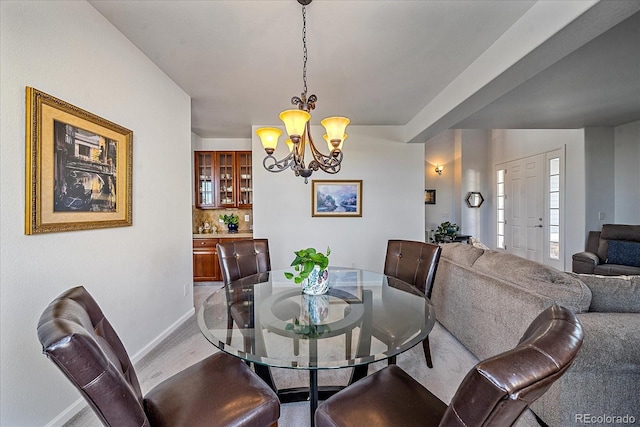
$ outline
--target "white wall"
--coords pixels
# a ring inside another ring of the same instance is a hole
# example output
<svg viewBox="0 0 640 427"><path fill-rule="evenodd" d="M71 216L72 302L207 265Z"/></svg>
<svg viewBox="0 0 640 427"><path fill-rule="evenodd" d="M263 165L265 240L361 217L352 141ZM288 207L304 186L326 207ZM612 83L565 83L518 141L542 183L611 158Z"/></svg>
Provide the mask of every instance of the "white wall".
<svg viewBox="0 0 640 427"><path fill-rule="evenodd" d="M294 251L311 246L324 250L327 246L331 246L330 266L352 266L382 272L388 239L395 238L424 241L424 144L402 144L394 128L358 126L348 126L347 131L349 136L344 145L344 158L341 172L336 175L330 175L320 171L314 173L305 186L303 178L297 177L289 169L279 173L267 172L261 164L265 155L259 139L255 135L256 125L253 129L254 206L254 237L269 239L272 268L283 268L289 266L294 256ZM363 180L363 217L357 218L311 217L311 182L315 180ZM313 140L322 141L323 128L312 125ZM275 157L282 158L286 150L282 137Z"/></svg>
<svg viewBox="0 0 640 427"><path fill-rule="evenodd" d="M615 221L610 221L620 224L640 224L640 120L626 125L615 127Z"/></svg>
<svg viewBox="0 0 640 427"><path fill-rule="evenodd" d="M447 130L428 140L425 144L425 189L436 189L436 205L431 204L425 205L425 230L435 230L441 222L448 221L459 224L461 219L455 215L456 209L455 205L457 201L454 196L454 184L456 173L456 163L455 144L456 130ZM435 171L435 166L438 164L444 166L442 174L438 175Z"/></svg>
<svg viewBox="0 0 640 427"><path fill-rule="evenodd" d="M502 163L557 149L565 149L565 216L566 222L564 255L567 269L573 253L583 251L586 237L585 224L585 175L584 130L493 130L491 138L492 166ZM491 203L491 210L495 212L495 203ZM492 223L492 232L495 236L495 224Z"/></svg>
<svg viewBox="0 0 640 427"><path fill-rule="evenodd" d="M436 205L425 205L425 226L427 231L434 229L442 222L449 221L461 226L459 234L468 234L488 244L494 240L490 232L491 212L488 201L492 194L489 160L490 151L488 131L482 130L463 130L458 129L444 131L425 143L425 188L435 188L437 192ZM486 200L480 208L469 208L465 203L466 196L469 191L480 191ZM436 162L445 166L441 176L437 175L434 170Z"/></svg>
<svg viewBox="0 0 640 427"><path fill-rule="evenodd" d="M587 190L585 194L585 224L586 230L600 230L603 224L614 222L615 214L615 192L613 191L615 178L614 155L615 150L614 141L614 128L608 127L599 127L597 128L585 128L585 185Z"/></svg>
<svg viewBox="0 0 640 427"><path fill-rule="evenodd" d="M461 198L459 202L461 209L461 234L471 235L483 242L491 242L495 240L494 236L489 233L492 215L490 208L492 193L492 170L489 166L489 145L488 130L461 130L461 179L460 190ZM466 203L467 194L472 191L480 192L485 200L479 208L469 208Z"/></svg>
<svg viewBox="0 0 640 427"><path fill-rule="evenodd" d="M164 332L192 310L191 214L190 209L190 98L85 1L1 1L0 5L1 75L0 213L1 223L0 256L0 331L1 337L0 426L44 426L80 399L80 395L44 355L36 335L36 326L40 314L51 300L68 288L82 284L94 295L120 335L130 355L141 355ZM25 87L29 85L121 125L133 131L133 227L24 236L25 114ZM63 422L68 413L56 421Z"/></svg>

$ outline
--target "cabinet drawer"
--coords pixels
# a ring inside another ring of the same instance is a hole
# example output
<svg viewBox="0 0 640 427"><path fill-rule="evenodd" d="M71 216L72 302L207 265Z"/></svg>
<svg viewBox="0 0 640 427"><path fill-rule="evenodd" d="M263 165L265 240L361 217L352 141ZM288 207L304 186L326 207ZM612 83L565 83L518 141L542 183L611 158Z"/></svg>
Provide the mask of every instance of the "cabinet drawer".
<svg viewBox="0 0 640 427"><path fill-rule="evenodd" d="M218 243L218 239L216 238L208 238L204 239L193 239L193 248L197 248L210 247L215 248L217 243Z"/></svg>

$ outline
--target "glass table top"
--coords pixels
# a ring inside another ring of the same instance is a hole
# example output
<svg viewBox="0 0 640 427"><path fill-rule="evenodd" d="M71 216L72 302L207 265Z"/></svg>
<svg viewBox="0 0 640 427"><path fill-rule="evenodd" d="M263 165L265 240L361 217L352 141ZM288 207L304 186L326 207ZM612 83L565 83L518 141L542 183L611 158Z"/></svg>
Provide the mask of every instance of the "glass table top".
<svg viewBox="0 0 640 427"><path fill-rule="evenodd" d="M327 294L316 296L303 294L300 286L285 278L284 273L293 269L276 270L246 277L216 291L204 301L198 312L198 323L205 337L218 348L237 357L266 366L300 369L330 369L362 365L385 359L403 352L424 340L434 325L435 313L433 306L416 287L384 274L358 269L329 267L329 289Z"/></svg>

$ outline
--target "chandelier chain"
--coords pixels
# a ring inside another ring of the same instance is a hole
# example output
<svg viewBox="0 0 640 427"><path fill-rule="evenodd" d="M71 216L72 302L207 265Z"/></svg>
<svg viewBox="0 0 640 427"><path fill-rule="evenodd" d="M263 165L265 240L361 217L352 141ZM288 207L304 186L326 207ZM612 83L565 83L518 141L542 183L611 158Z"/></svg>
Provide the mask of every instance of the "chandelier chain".
<svg viewBox="0 0 640 427"><path fill-rule="evenodd" d="M307 78L306 74L307 68L307 59L308 57L306 41L306 6L302 5L303 27L302 35L303 47L303 92L306 99L307 92Z"/></svg>

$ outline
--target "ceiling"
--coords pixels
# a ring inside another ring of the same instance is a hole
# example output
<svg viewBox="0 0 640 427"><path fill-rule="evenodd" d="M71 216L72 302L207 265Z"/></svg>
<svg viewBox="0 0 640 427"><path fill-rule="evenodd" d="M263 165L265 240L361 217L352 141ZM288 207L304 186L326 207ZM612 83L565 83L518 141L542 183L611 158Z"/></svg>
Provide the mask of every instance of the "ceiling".
<svg viewBox="0 0 640 427"><path fill-rule="evenodd" d="M582 7L584 11L563 14L561 6L549 14L550 2L520 1L315 0L307 7L308 93L319 96L311 123L318 124L321 118L333 115L349 116L353 125L404 126L407 142L422 142L448 128L579 128L589 126L616 126L640 119L640 1L562 2L572 8ZM251 125L276 125L278 112L292 107L289 100L303 91L302 8L295 0L254 0L172 1L88 0L103 15L192 98L192 131L203 138L251 138ZM540 28L559 26L552 34L541 36ZM557 18L567 15L566 24Z"/></svg>

